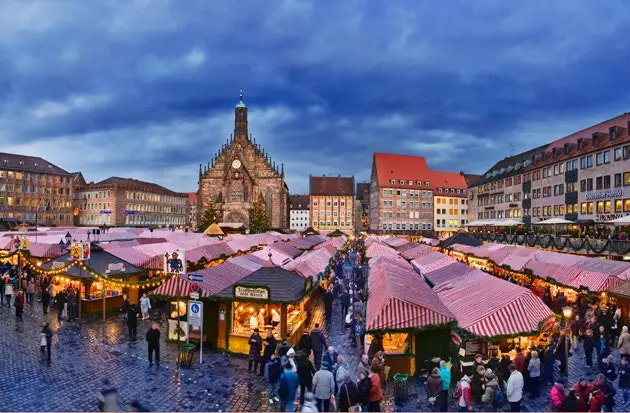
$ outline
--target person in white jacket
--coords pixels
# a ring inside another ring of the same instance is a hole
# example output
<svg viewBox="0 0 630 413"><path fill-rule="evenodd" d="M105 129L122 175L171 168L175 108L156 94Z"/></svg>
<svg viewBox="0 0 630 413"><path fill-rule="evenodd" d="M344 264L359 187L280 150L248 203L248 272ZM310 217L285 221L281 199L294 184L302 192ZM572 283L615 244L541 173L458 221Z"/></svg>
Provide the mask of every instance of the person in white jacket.
<svg viewBox="0 0 630 413"><path fill-rule="evenodd" d="M509 367L510 375L507 384L507 399L510 404L511 410L513 412L520 412L520 405L523 393L524 379L522 375L516 368L515 364L511 363Z"/></svg>
<svg viewBox="0 0 630 413"><path fill-rule="evenodd" d="M150 318L149 311L151 308L150 300L147 295L145 292L140 300L140 304L142 316L142 320L145 320Z"/></svg>

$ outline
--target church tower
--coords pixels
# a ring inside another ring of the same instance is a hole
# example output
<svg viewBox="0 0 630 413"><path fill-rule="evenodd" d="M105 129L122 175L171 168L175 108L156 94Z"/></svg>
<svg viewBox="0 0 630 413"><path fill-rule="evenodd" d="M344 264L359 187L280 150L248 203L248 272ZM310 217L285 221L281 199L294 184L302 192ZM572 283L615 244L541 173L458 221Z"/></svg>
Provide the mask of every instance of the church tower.
<svg viewBox="0 0 630 413"><path fill-rule="evenodd" d="M237 141L244 140L248 140L248 132L247 111L247 107L243 99L243 91L241 88L240 93L240 98L239 102L235 107L235 123L234 136Z"/></svg>

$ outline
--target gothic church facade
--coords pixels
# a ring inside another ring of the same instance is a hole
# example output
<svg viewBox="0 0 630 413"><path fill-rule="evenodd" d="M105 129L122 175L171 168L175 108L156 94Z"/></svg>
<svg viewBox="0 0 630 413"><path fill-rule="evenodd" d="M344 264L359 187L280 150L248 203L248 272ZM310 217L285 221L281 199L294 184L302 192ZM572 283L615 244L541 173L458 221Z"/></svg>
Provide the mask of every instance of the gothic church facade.
<svg viewBox="0 0 630 413"><path fill-rule="evenodd" d="M248 132L247 106L243 100L242 91L239 102L235 108L235 124L234 133L204 167L200 164L197 214L199 223L209 199L212 199L224 223L241 223L248 228L255 203L261 193L264 199L270 228L279 229L288 229L288 188L284 179L284 164L276 164Z"/></svg>

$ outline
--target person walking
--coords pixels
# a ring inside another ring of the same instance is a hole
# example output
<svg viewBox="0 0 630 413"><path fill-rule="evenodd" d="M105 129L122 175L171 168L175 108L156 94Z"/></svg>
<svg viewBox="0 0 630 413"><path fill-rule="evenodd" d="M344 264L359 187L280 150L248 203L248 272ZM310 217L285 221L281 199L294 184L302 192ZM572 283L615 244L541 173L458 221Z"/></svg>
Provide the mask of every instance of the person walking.
<svg viewBox="0 0 630 413"><path fill-rule="evenodd" d="M619 353L622 358L630 358L630 334L627 326L623 326L622 331L619 337L618 341L617 346L619 350Z"/></svg>
<svg viewBox="0 0 630 413"><path fill-rule="evenodd" d="M43 314L47 316L51 298L50 294L50 290L51 289L47 288L42 291L41 298L43 313Z"/></svg>
<svg viewBox="0 0 630 413"><path fill-rule="evenodd" d="M528 364L527 369L529 376L529 386L530 396L533 398L540 398L540 388L541 362L537 351L531 351L531 358Z"/></svg>
<svg viewBox="0 0 630 413"><path fill-rule="evenodd" d="M53 333L49 323L47 322L43 322L41 332L43 340L41 341L40 345L45 347L47 361L49 365L51 362L51 349L52 345ZM45 348L41 347L41 351L43 352Z"/></svg>
<svg viewBox="0 0 630 413"><path fill-rule="evenodd" d="M314 359L315 369L319 370L321 366L323 352L328 346L325 338L322 332L319 327L320 327L319 323L315 323L315 328L311 331L310 336Z"/></svg>
<svg viewBox="0 0 630 413"><path fill-rule="evenodd" d="M315 396L312 392L307 392L304 397L305 399L301 409L301 412L305 412L314 413L318 412L318 410Z"/></svg>
<svg viewBox="0 0 630 413"><path fill-rule="evenodd" d="M565 391L564 387L565 381L563 377L559 377L550 390L550 411L554 412L558 412L562 411L562 406L564 401L565 395Z"/></svg>
<svg viewBox="0 0 630 413"><path fill-rule="evenodd" d="M332 317L333 305L334 299L334 295L331 286L326 292L324 297L325 311L325 318L327 325L331 325L330 324Z"/></svg>
<svg viewBox="0 0 630 413"><path fill-rule="evenodd" d="M441 405L442 389L442 379L439 370L436 366L432 371L426 382L429 406L433 412L438 412Z"/></svg>
<svg viewBox="0 0 630 413"><path fill-rule="evenodd" d="M520 412L520 405L522 398L522 394L524 383L523 377L521 373L517 370L515 364L510 364L509 368L510 374L507 384L507 399L510 404L511 412Z"/></svg>
<svg viewBox="0 0 630 413"><path fill-rule="evenodd" d="M252 334L249 339L249 347L250 345L249 355L248 370L251 374L252 370L255 374L258 370L258 366L261 361L262 339L259 333L259 329L255 328Z"/></svg>
<svg viewBox="0 0 630 413"><path fill-rule="evenodd" d="M76 303L77 297L73 288L71 286L68 290L67 297L67 319L70 323L75 321L76 307Z"/></svg>
<svg viewBox="0 0 630 413"><path fill-rule="evenodd" d="M367 354L362 354L362 355L357 367L357 377L362 373L363 373L365 377L369 376L370 370L370 365L368 361L368 357Z"/></svg>
<svg viewBox="0 0 630 413"><path fill-rule="evenodd" d="M5 300L6 301L9 308L11 307L12 299L12 297L14 293L14 288L8 277L5 276L4 294Z"/></svg>
<svg viewBox="0 0 630 413"><path fill-rule="evenodd" d="M267 335L262 343L264 344L263 354L262 359L260 371L260 375L263 376L265 367L267 363L271 360L271 356L276 352L277 342L275 338L271 329L267 329Z"/></svg>
<svg viewBox="0 0 630 413"><path fill-rule="evenodd" d="M603 359L600 365L600 373L604 375L606 378L612 382L617 379L617 372L616 374L613 358L610 354L609 356Z"/></svg>
<svg viewBox="0 0 630 413"><path fill-rule="evenodd" d="M297 389L299 385L299 379L296 373L292 372L292 367L290 363L285 363L284 370L281 375L279 381L279 391L278 391L280 402L280 412L284 412L287 407L289 412L294 412L294 405Z"/></svg>
<svg viewBox="0 0 630 413"><path fill-rule="evenodd" d="M353 381L349 374L345 374L342 378L338 379L338 383L339 391L337 400L338 412L349 412L350 407L358 405L359 401L357 385ZM339 376L339 369L338 374Z"/></svg>
<svg viewBox="0 0 630 413"><path fill-rule="evenodd" d="M448 392L450 388L451 382L451 371L447 368L445 360L440 360L440 368L439 373L442 380L442 393L440 401L440 411L444 412L448 411Z"/></svg>
<svg viewBox="0 0 630 413"><path fill-rule="evenodd" d="M129 338L130 341L136 341L138 317L137 311L135 304L130 306L127 316L127 322Z"/></svg>
<svg viewBox="0 0 630 413"><path fill-rule="evenodd" d="M160 364L160 333L159 326L157 322L153 322L150 330L146 334L146 340L148 344L148 357L150 365L153 365L153 355L155 352L155 360L158 365Z"/></svg>
<svg viewBox="0 0 630 413"><path fill-rule="evenodd" d="M349 294L347 289L343 288L343 290L340 297L341 311L342 326L345 328L345 323L346 315L348 314L350 302L350 294Z"/></svg>
<svg viewBox="0 0 630 413"><path fill-rule="evenodd" d="M28 283L27 289L27 293L28 301L31 307L33 307L35 302L35 283L34 279L31 279Z"/></svg>
<svg viewBox="0 0 630 413"><path fill-rule="evenodd" d="M282 366L278 357L274 354L272 354L269 360L265 365L264 377L267 383L267 394L269 405L273 405L274 401L279 402L278 391L280 377L282 373Z"/></svg>
<svg viewBox="0 0 630 413"><path fill-rule="evenodd" d="M320 370L316 372L313 378L313 392L317 400L318 408L320 412L330 412L330 398L334 395L335 389L335 381L332 373L329 369L328 363L324 360L321 365Z"/></svg>
<svg viewBox="0 0 630 413"><path fill-rule="evenodd" d="M19 321L23 321L23 316L22 318L25 303L25 299L22 290L19 290L17 296L16 295L14 302L16 319Z"/></svg>
<svg viewBox="0 0 630 413"><path fill-rule="evenodd" d="M572 337L572 345L573 351L577 351L579 337L580 337L582 325L581 326L580 316L576 315L574 320L571 323L570 328Z"/></svg>
<svg viewBox="0 0 630 413"><path fill-rule="evenodd" d="M142 315L142 321L146 320L150 318L149 312L151 308L151 305L150 300L146 293L145 292L140 300L140 307Z"/></svg>
<svg viewBox="0 0 630 413"><path fill-rule="evenodd" d="M103 381L103 387L99 394L99 407L100 411L105 412L119 412L118 403L118 393L116 388L107 379Z"/></svg>
<svg viewBox="0 0 630 413"><path fill-rule="evenodd" d="M56 300L57 318L59 322L61 322L63 317L63 313L65 308L66 301L65 294L63 291L61 291L55 296Z"/></svg>
<svg viewBox="0 0 630 413"><path fill-rule="evenodd" d="M593 330L587 329L583 338L583 344L585 359L585 364L588 369L592 368L592 360L593 352L595 347L595 343L592 331Z"/></svg>
<svg viewBox="0 0 630 413"><path fill-rule="evenodd" d="M303 406L305 402L305 393L312 391L313 376L316 372L306 353L300 349L296 355L297 372L299 380L300 386L300 405Z"/></svg>

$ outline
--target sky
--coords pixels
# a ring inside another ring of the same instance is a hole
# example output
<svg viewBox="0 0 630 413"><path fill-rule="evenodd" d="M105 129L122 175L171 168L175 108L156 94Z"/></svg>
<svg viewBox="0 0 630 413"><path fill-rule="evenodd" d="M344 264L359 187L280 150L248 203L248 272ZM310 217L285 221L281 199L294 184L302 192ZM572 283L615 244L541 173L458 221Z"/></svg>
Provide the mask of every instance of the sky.
<svg viewBox="0 0 630 413"><path fill-rule="evenodd" d="M248 105L250 130L276 163L283 163L290 193L307 193L309 175L354 175L357 182L369 181L374 151L425 156L431 169L482 174L501 158L530 149L630 110L630 37L628 33L630 10L625 0L598 1L572 0L514 2L501 0L406 0L384 1L282 0L220 2L201 0L20 1L3 0L0 16L0 151L43 157L69 171L82 171L88 182L119 176L156 182L176 191L196 191L199 163L206 164L233 130L233 111L241 87Z"/></svg>

